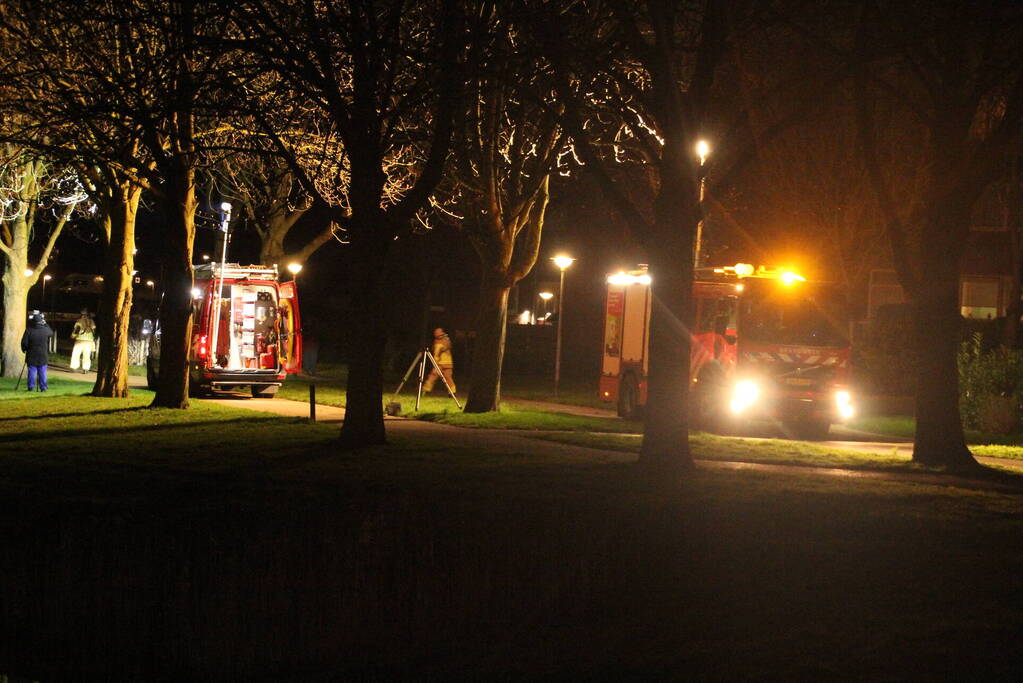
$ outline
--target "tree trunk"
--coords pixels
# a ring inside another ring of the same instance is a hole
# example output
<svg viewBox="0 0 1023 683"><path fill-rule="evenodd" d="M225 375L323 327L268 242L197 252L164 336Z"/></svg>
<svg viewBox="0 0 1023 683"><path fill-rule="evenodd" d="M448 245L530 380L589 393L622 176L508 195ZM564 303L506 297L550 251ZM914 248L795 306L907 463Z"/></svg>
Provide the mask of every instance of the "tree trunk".
<svg viewBox="0 0 1023 683"><path fill-rule="evenodd" d="M500 404L500 392L507 325L507 308L510 288L507 284L507 280L497 275L485 275L481 283L476 342L473 353L470 390L464 411L468 413L479 413L499 410Z"/></svg>
<svg viewBox="0 0 1023 683"><path fill-rule="evenodd" d="M260 251L260 264L268 266L277 264L282 271L286 265L283 261L286 255L284 250L283 239L271 233L261 242Z"/></svg>
<svg viewBox="0 0 1023 683"><path fill-rule="evenodd" d="M652 303L649 348L649 377L640 464L660 472L679 472L692 468L693 463L688 446L688 403L693 274L693 247L698 216L698 188L695 175L687 176L685 170L692 166L684 161L686 146L669 140L665 145L661 169L661 186L655 207L655 233L646 245L650 262Z"/></svg>
<svg viewBox="0 0 1023 683"><path fill-rule="evenodd" d="M348 363L347 393L344 419L339 438L340 446L347 450L386 443L383 415L383 384L382 373L383 351L386 340L384 324L383 265L391 239L389 231L374 225L352 241L353 309L354 316L351 325L352 354Z"/></svg>
<svg viewBox="0 0 1023 683"><path fill-rule="evenodd" d="M28 265L27 257L28 253L29 229L22 217L11 222L10 231L13 239L9 249L4 251L4 270L2 278L4 295L2 358L3 364L3 377L18 377L24 365L24 354L21 350L20 344L27 323L27 299L30 287L30 279L24 275Z"/></svg>
<svg viewBox="0 0 1023 683"><path fill-rule="evenodd" d="M961 320L958 309L958 268L952 268L950 273L935 273L921 281L918 298L914 305L916 344L919 359L916 394L916 428L913 461L927 466L947 468L951 470L968 470L978 466L966 445L959 409L959 390L957 360Z"/></svg>
<svg viewBox="0 0 1023 683"><path fill-rule="evenodd" d="M26 327L27 315L27 296L28 292L27 281L23 274L25 268L23 264L19 266L8 260L2 279L3 285L3 342L2 347L3 377L18 377L24 365L25 357L20 345Z"/></svg>
<svg viewBox="0 0 1023 683"><path fill-rule="evenodd" d="M196 207L194 173L190 168L178 168L176 173L169 174L165 183L163 207L168 220L162 276L164 292L159 321L161 330L160 349L160 363L157 389L151 407L188 408L188 356L191 342L193 269L191 262L195 230L194 219Z"/></svg>
<svg viewBox="0 0 1023 683"><path fill-rule="evenodd" d="M932 207L925 219L929 234L919 247L919 262L927 265L925 277L919 278L913 302L915 342L918 356L918 371L916 393L916 427L913 461L927 466L947 468L951 470L968 470L978 466L966 445L959 406L959 384L957 358L962 320L959 308L960 265L958 256L967 234L973 200L946 188L939 187L929 194L927 206Z"/></svg>
<svg viewBox="0 0 1023 683"><path fill-rule="evenodd" d="M135 188L122 190L118 194L118 201L111 205L109 240L106 251L103 289L98 317L98 336L100 341L97 362L97 379L92 392L92 396L123 398L129 395L128 376L128 332L132 302L135 241L134 237L136 213L141 192Z"/></svg>

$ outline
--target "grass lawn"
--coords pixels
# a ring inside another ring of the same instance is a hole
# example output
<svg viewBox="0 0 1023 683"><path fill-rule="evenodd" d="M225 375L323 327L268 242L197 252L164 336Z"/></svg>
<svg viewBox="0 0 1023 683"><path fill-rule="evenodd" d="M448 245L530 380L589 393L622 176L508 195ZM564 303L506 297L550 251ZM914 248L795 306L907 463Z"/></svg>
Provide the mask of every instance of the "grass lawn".
<svg viewBox="0 0 1023 683"><path fill-rule="evenodd" d="M570 379L562 380L557 397L553 396L553 379L541 377L509 377L502 380L502 394L510 400L521 399L536 400L610 410L615 411L617 405L599 400L598 379L580 380Z"/></svg>
<svg viewBox="0 0 1023 683"><path fill-rule="evenodd" d="M397 399L402 405L402 415L424 420L464 427L615 432L638 432L642 430L641 424L612 418L586 417L533 409L516 404L514 397L502 400L502 409L499 413L473 414L462 413L450 398L437 387L432 395L421 397L420 410L416 413L414 387L406 387ZM289 377L278 391L278 397L308 402L310 384L316 384L316 399L318 403L335 406L344 406L346 397L344 372L332 367L330 373L310 377L303 375ZM549 400L548 396L537 389L530 392L515 393L514 396L536 400ZM394 398L392 392L400 382L400 378L385 383L384 403L388 403ZM562 403L607 407L598 401L587 403L581 400L577 402L565 399ZM466 396L464 391L459 394L459 399L464 406ZM511 397L513 390L508 388L507 392ZM576 390L580 398L583 392ZM562 391L562 399L567 395Z"/></svg>
<svg viewBox="0 0 1023 683"><path fill-rule="evenodd" d="M502 394L504 399L511 402L516 398L614 410L616 406L599 400L596 381L565 380L559 388L559 397L553 397L553 379L540 377L509 377L502 380ZM279 391L278 396L296 400L308 400L308 387L310 383L316 383L317 401L328 405L343 406L345 400L346 368L339 364L319 364L316 376L297 375L289 377ZM385 400L390 400L391 394L401 381L401 375L388 374L384 380ZM406 387L402 395L403 402L407 403L410 397L414 403L414 380L412 384ZM462 389L458 395L463 404L469 379L456 376L456 381L462 381ZM432 399L442 397L443 387L439 386L435 388L436 395L427 398ZM450 404L450 399L441 398L437 405Z"/></svg>
<svg viewBox="0 0 1023 683"><path fill-rule="evenodd" d="M70 354L51 353L49 358L52 365L60 365L66 367L70 367ZM128 374L132 376L146 376L146 365L128 365ZM95 359L92 364L92 370L95 371L96 365Z"/></svg>
<svg viewBox="0 0 1023 683"><path fill-rule="evenodd" d="M1023 459L1023 434L992 434L966 429L965 434L967 442L975 454L1018 459ZM854 419L847 424L851 428L884 435L888 435L912 439L915 433L915 419L910 416L875 416Z"/></svg>
<svg viewBox="0 0 1023 683"><path fill-rule="evenodd" d="M58 378L50 373L47 383L48 388L47 392L27 392L27 376L22 376L19 383L18 378L8 378L0 377L0 401L11 400L31 400L48 399L57 396L78 396L89 393L94 383ZM17 384L19 389L14 390Z"/></svg>
<svg viewBox="0 0 1023 683"><path fill-rule="evenodd" d="M909 458L894 451L890 453L874 453L832 448L805 442L767 439L751 439L693 432L690 436L690 446L694 458L703 460L747 462L756 463L903 472L923 472L930 471L913 464ZM638 454L642 437L632 434L612 434L580 433L568 431L553 431L530 434L532 438ZM1023 459L1023 448L1000 446L971 446L974 455L1015 459ZM1018 477L1023 485L1023 475L1018 475L1018 470L999 468L1008 477Z"/></svg>
<svg viewBox="0 0 1023 683"><path fill-rule="evenodd" d="M520 407L511 400L502 403L501 411L488 413L470 414L459 411L449 401L439 407L433 404L438 400L431 398L431 402L423 406L419 413L413 412L409 416L422 420L437 422L462 427L531 430L548 431L555 430L591 432L635 433L642 432L642 423L614 418L605 418L574 415ZM414 405L414 398L409 402L402 402L411 409Z"/></svg>
<svg viewBox="0 0 1023 683"><path fill-rule="evenodd" d="M441 436L393 431L390 445L348 454L335 450L336 428L207 404L184 411L145 410L146 391L124 401L65 396L0 403L0 537L5 558L0 590L0 673L42 680L115 680L572 679L595 680L776 679L1009 679L1018 673L1018 642L1023 604L1016 577L1023 560L1023 495L903 481L823 477L804 467L782 472L699 468L684 480L648 478L626 456L585 458L506 444L483 452L447 443ZM707 437L699 448L721 447L718 437Z"/></svg>

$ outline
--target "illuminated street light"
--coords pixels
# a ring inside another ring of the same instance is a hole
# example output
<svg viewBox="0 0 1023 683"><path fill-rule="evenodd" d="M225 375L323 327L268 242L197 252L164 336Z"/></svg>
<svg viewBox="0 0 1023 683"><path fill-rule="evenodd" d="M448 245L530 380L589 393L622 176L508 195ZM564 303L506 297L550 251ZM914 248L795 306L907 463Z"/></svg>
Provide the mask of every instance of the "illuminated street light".
<svg viewBox="0 0 1023 683"><path fill-rule="evenodd" d="M41 308L45 307L45 290L47 282L52 279L52 275L48 274L44 274L42 278L41 293L41 301L40 306Z"/></svg>
<svg viewBox="0 0 1023 683"><path fill-rule="evenodd" d="M155 287L155 282L151 280L147 280L146 283L146 285L152 289Z"/></svg>
<svg viewBox="0 0 1023 683"><path fill-rule="evenodd" d="M565 270L571 266L575 259L563 254L556 256L552 259L560 270L560 276L557 329L556 338L556 353L555 370L554 393L556 398L558 395L560 380L560 371L562 340L563 316L564 290Z"/></svg>
<svg viewBox="0 0 1023 683"><path fill-rule="evenodd" d="M26 268L24 271L24 276L26 277L30 277L34 275L34 270Z"/></svg>
<svg viewBox="0 0 1023 683"><path fill-rule="evenodd" d="M543 317L539 320L545 320L549 314L549 301L553 298L554 294L548 291L539 292L537 296L542 300L542 305L544 313Z"/></svg>
<svg viewBox="0 0 1023 683"><path fill-rule="evenodd" d="M566 255L562 254L551 258L557 266L562 272L572 265L575 259Z"/></svg>
<svg viewBox="0 0 1023 683"><path fill-rule="evenodd" d="M302 271L303 265L296 262L292 262L287 265L287 270L291 273L293 277L293 281L297 282L297 278L298 274Z"/></svg>
<svg viewBox="0 0 1023 683"><path fill-rule="evenodd" d="M210 260L210 256L207 254L202 254L202 260L204 261L208 261Z"/></svg>
<svg viewBox="0 0 1023 683"><path fill-rule="evenodd" d="M705 140L701 140L697 142L696 149L697 154L699 157L701 166L705 164L706 159L709 155L710 151L710 147L709 143Z"/></svg>
<svg viewBox="0 0 1023 683"><path fill-rule="evenodd" d="M703 205L705 194L705 172L703 168L710 151L710 146L707 141L702 139L697 142L696 148L696 152L700 160L700 168L699 203L701 212L697 227L694 249L694 268L699 268L702 254L702 241L704 224Z"/></svg>

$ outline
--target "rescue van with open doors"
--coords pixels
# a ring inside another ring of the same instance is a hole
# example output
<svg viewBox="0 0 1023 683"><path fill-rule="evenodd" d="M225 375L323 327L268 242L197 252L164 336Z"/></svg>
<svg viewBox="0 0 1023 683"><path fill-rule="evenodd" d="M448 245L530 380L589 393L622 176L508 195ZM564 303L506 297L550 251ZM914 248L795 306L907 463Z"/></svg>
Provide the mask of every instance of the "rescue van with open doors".
<svg viewBox="0 0 1023 683"><path fill-rule="evenodd" d="M848 307L843 289L832 283L808 281L796 273L775 268L740 263L730 267L700 268L695 273L693 289L695 320L691 334L690 371L690 414L697 425L714 430L747 418L780 421L791 434L819 439L827 434L831 424L852 418L854 410L849 387L851 375ZM646 402L652 276L645 270L613 273L608 276L600 396L603 401L616 403L621 417L638 418Z"/></svg>
<svg viewBox="0 0 1023 683"><path fill-rule="evenodd" d="M301 326L296 285L294 281L280 282L276 266L207 263L196 267L192 295L192 336L189 353L189 390L191 395L202 395L214 390L234 390L249 386L253 397L266 398L274 396L288 374L300 372L302 357ZM160 330L155 328L147 360L147 377L150 388L155 388L160 358Z"/></svg>

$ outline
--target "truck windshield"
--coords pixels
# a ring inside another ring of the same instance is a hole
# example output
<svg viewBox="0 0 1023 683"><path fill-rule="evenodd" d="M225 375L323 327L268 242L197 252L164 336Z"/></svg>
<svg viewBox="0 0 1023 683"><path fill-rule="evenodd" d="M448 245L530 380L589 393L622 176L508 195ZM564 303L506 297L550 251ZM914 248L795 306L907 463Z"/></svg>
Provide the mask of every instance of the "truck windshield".
<svg viewBox="0 0 1023 683"><path fill-rule="evenodd" d="M831 347L847 346L848 314L844 295L838 286L824 284L802 283L786 286L774 280L756 281L746 280L747 285L740 309L740 338L763 343Z"/></svg>

